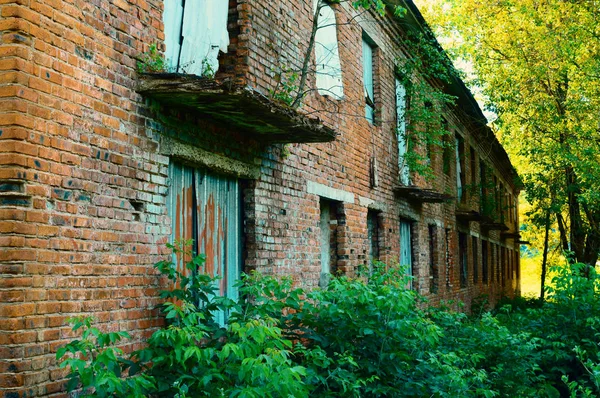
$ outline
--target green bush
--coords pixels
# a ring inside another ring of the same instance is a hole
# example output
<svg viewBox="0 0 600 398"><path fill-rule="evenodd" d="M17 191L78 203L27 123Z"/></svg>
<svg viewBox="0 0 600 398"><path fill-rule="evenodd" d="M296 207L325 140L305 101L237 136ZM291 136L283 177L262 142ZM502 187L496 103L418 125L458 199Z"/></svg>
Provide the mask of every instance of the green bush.
<svg viewBox="0 0 600 398"><path fill-rule="evenodd" d="M68 392L81 388L84 394L97 397L140 397L153 390L155 385L154 380L151 376L141 373L141 368L138 363L124 358L122 350L113 346L125 338L131 337L125 332L116 332L104 333L91 326L92 319L81 317L71 319L72 329L76 331L82 328L82 338L74 340L58 350L56 356L57 360L65 357L67 353L72 354L61 362L60 368L69 367L70 371L67 387Z"/></svg>
<svg viewBox="0 0 600 398"><path fill-rule="evenodd" d="M68 357L60 364L71 368L69 390L80 388L90 396L231 397L519 397L598 396L600 379L597 314L600 306L597 296L598 279L595 273L585 278L580 268L556 270L556 278L547 303L506 303L495 313L470 316L441 307L435 308L424 305L421 296L406 288L410 282L402 268L375 264L371 273L353 278L345 276L333 278L326 288L307 291L293 286L291 279L254 274L242 277L239 302L217 296L216 279L202 273L205 258L196 255L186 266L187 273L180 273L170 261L157 263L156 268L171 281L173 287L160 293L166 301L162 306L165 325L151 336L146 347L127 357L113 345L128 337L125 332L103 333L92 327L89 319L77 320L73 330L83 329L82 339L73 341L59 351L56 358ZM216 315L225 313L227 320L226 326L218 324Z"/></svg>
<svg viewBox="0 0 600 398"><path fill-rule="evenodd" d="M551 286L547 287L547 300L541 307L535 306L523 309L509 308L503 313L498 314L497 318L515 333L519 331L529 334L536 345L537 364L544 379L564 396L568 396L574 388L593 391L596 396L600 396L600 390L597 385L595 375L585 364L591 358L597 359L600 352L598 345L600 334L600 300L598 296L600 279L594 269L588 269L584 263L561 267L553 267L551 271L554 275ZM575 381L577 385L567 384L567 380ZM580 355L585 352L585 359Z"/></svg>

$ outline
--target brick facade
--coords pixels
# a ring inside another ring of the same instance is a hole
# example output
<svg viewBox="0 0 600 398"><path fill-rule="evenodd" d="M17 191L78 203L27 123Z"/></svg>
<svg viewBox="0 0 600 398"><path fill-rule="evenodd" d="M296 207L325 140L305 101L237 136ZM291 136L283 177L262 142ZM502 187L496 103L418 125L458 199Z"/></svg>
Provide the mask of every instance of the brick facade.
<svg viewBox="0 0 600 398"><path fill-rule="evenodd" d="M394 59L411 51L397 44L401 29L393 18L366 13L360 21L346 5L335 5L345 98L338 101L315 94L308 95L300 112L316 117L338 134L333 142L277 144L206 117L200 112L155 101L137 92L136 61L152 44L164 41L162 0L2 0L0 4L0 273L0 388L4 397L62 395L65 371L56 367L55 351L73 337L65 320L79 314L91 315L106 330L128 330L134 337L127 349L138 348L160 323L155 309L161 282L151 266L169 253L165 246L174 227L166 204L170 186L169 163L178 162L239 179L243 225L240 230L243 269L292 276L298 284L315 288L321 280L321 201L333 203L329 223L334 232L333 272L353 273L357 266L368 264L373 244L368 235L368 211L376 215L376 241L379 258L389 264L400 260L400 220L409 221L414 287L433 301L459 299L469 307L472 299L486 295L493 304L502 293L512 295L519 291L518 239L484 223L459 217L457 210L480 210L478 192L467 192L465 202L423 203L393 193L399 179L394 76ZM312 18L312 1L231 0L228 19L229 51L221 56L217 80L228 80L267 95L275 89L282 66L298 69L307 48ZM483 120L468 116L473 97L463 88L459 107L447 110L448 127L465 139L464 172L466 185L481 182L481 160L487 165L490 180L501 186L499 212L509 232L518 232L517 207L519 190L508 158ZM365 120L361 54L363 30L374 42L374 81L377 124ZM430 188L456 196L456 163L452 161L448 175L443 172L442 153L434 153L431 164L437 175ZM461 282L459 232L466 235L466 280ZM489 272L482 269L483 240L487 242ZM408 13L419 21L418 12L411 6ZM417 186L429 184L415 176Z"/></svg>

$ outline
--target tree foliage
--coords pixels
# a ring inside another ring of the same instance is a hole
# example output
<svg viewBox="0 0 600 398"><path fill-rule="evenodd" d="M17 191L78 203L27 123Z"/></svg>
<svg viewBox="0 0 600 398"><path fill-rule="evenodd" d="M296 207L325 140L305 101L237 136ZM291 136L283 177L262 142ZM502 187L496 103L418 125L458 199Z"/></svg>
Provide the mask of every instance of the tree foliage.
<svg viewBox="0 0 600 398"><path fill-rule="evenodd" d="M571 262L579 261L592 266L597 262L600 245L600 137L598 116L600 112L600 1L531 0L443 0L426 7L428 19L446 40L450 53L473 67L475 75L474 84L482 88L489 108L499 116L494 123L501 141L510 153L525 181L528 198L537 210L538 220L544 220L545 210L549 209L555 218L561 237L561 248L570 255Z"/></svg>

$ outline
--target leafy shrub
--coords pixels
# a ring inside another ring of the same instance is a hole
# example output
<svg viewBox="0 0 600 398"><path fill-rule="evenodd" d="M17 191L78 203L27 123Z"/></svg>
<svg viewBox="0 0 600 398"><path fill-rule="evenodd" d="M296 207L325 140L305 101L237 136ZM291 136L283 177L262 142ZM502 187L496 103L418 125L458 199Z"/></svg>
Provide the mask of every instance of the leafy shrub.
<svg viewBox="0 0 600 398"><path fill-rule="evenodd" d="M554 275L551 286L547 287L547 300L540 308L535 306L523 309L515 308L508 308L496 317L514 333L518 331L528 333L536 343L537 362L540 372L550 385L564 396L568 396L569 390L575 388L582 391L592 390L596 396L600 395L600 390L597 386L594 374L585 365L587 359L581 359L581 353L586 353L586 358L597 358L600 353L598 345L600 334L600 300L598 296L600 279L594 269L588 269L585 264L575 264L568 266L551 268ZM565 382L569 380L576 381L577 386Z"/></svg>
<svg viewBox="0 0 600 398"><path fill-rule="evenodd" d="M62 360L60 368L69 367L71 371L66 389L70 392L80 388L87 394L97 397L139 397L154 389L154 379L148 375L140 373L141 367L136 363L123 357L123 351L113 346L125 338L131 338L127 332L116 332L104 333L91 326L92 318L88 317L70 319L73 331L82 330L82 338L74 340L58 350L56 356L57 360L64 358L68 352L72 355Z"/></svg>
<svg viewBox="0 0 600 398"><path fill-rule="evenodd" d="M241 299L237 302L216 295L216 278L203 274L204 258L196 255L186 266L186 272L179 272L170 261L157 263L156 268L171 281L173 287L160 293L166 301L162 306L166 325L151 336L146 347L127 358L113 345L130 336L123 332L103 333L92 327L89 318L75 321L74 330L83 329L82 339L73 341L59 351L56 358L72 353L61 365L71 367L69 390L80 388L91 396L238 397L492 397L515 396L523 397L598 396L600 381L597 314L600 306L597 296L598 278L593 272L588 279L579 267L558 271L547 303L517 301L502 307L497 313L469 316L443 308L422 306L422 298L407 288L409 281L402 268L376 264L370 275L334 277L326 288L307 291L293 286L291 279L254 274L244 277L240 285ZM225 327L215 320L218 313L225 314L228 320Z"/></svg>
<svg viewBox="0 0 600 398"><path fill-rule="evenodd" d="M300 380L305 371L303 367L294 365L290 359L292 343L282 337L282 332L274 320L268 317L251 318L239 313L237 304L231 300L217 295L216 278L203 274L204 256L195 256L186 266L188 275L179 272L171 261L160 262L155 266L174 283L175 288L161 292L161 296L169 300L163 306L167 326L151 335L146 348L136 353L135 357L144 363L153 361L149 373L156 380L159 394L178 397L223 396L263 397L280 396L305 396L307 388ZM215 321L215 314L220 311L234 314L225 328Z"/></svg>
<svg viewBox="0 0 600 398"><path fill-rule="evenodd" d="M434 313L420 309L420 297L413 291L406 289L410 282L402 268L390 267L378 264L369 277L350 278L345 276L332 279L328 287L308 292L292 288L291 282L256 276L245 285L245 293L255 298L246 310L257 316L265 314L278 319L288 337L303 343L296 346L297 359L307 370L306 383L310 385L312 396L330 396L394 396L413 397L432 396L443 397L494 396L485 372L477 368L469 355L459 355L443 342L447 339L445 328L454 323L458 329L468 319L462 314L441 310Z"/></svg>

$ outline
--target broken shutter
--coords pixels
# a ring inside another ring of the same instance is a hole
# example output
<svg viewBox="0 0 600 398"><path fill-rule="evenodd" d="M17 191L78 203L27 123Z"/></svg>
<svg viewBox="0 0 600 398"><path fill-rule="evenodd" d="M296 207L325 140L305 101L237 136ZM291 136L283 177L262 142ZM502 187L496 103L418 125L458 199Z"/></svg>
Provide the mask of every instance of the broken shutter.
<svg viewBox="0 0 600 398"><path fill-rule="evenodd" d="M175 72L201 75L218 70L218 51L226 52L229 44L229 38L227 30L227 23L229 2L224 0L165 0L163 17L166 49L165 55L170 70Z"/></svg>
<svg viewBox="0 0 600 398"><path fill-rule="evenodd" d="M409 175L410 171L407 163L405 157L407 151L406 128L405 111L406 113L406 90L404 86L397 77L395 80L396 94L397 129L398 149L398 156L399 174L400 182L405 185L409 185L410 180Z"/></svg>
<svg viewBox="0 0 600 398"><path fill-rule="evenodd" d="M407 273L412 276L413 273L412 265L411 230L411 225L409 221L402 220L400 223L400 265L407 267Z"/></svg>
<svg viewBox="0 0 600 398"><path fill-rule="evenodd" d="M372 125L374 122L374 98L373 75L373 49L369 43L363 38L362 42L363 54L363 77L365 101L366 101L365 110L365 117Z"/></svg>
<svg viewBox="0 0 600 398"><path fill-rule="evenodd" d="M338 48L338 44L336 28L336 20L334 12L330 6L322 4L320 0L314 0L314 8L315 18L318 9L318 20L317 24L318 28L316 32L315 39L316 79L316 84L319 94L332 96L336 99L343 99L343 93L342 72Z"/></svg>
<svg viewBox="0 0 600 398"><path fill-rule="evenodd" d="M233 178L215 175L203 170L173 163L169 167L170 187L167 200L168 213L172 221L171 241L194 239L193 250L195 254L203 254L207 257L204 269L198 271L221 277L218 283L218 294L234 299L238 298L238 291L234 285L240 276L241 264L240 241L240 206L238 181ZM178 256L177 261L178 271L184 271L184 262L188 260ZM223 313L216 316L222 317Z"/></svg>

